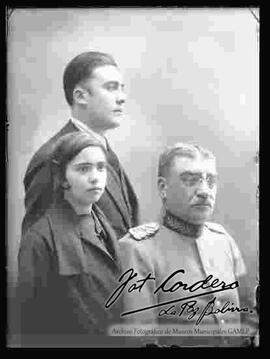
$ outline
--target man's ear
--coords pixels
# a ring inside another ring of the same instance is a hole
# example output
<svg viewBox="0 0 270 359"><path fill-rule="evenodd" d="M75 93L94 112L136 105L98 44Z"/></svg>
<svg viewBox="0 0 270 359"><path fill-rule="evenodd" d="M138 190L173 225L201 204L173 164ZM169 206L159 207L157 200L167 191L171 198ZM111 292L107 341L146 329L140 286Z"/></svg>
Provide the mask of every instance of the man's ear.
<svg viewBox="0 0 270 359"><path fill-rule="evenodd" d="M160 196L163 199L161 200L165 200L166 198L167 182L166 178L160 176L159 178L158 176L158 180L157 183L158 189Z"/></svg>
<svg viewBox="0 0 270 359"><path fill-rule="evenodd" d="M89 95L87 91L80 86L76 86L73 91L73 103L82 104L87 104L87 96Z"/></svg>

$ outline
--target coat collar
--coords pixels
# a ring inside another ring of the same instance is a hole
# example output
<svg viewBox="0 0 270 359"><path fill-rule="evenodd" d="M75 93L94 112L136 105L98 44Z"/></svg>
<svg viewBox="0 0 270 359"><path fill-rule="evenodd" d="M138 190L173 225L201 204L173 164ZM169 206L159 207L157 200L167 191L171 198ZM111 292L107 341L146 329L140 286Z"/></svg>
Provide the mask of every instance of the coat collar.
<svg viewBox="0 0 270 359"><path fill-rule="evenodd" d="M118 266L120 265L118 258L119 258L118 250L118 243L115 237L113 230L110 230L109 225L105 224L106 220L102 215L99 209L95 206L93 206L93 211L99 220L98 228L97 229L99 234L104 229L106 236L106 240L111 250L112 255L107 251L105 246L95 237L94 238L89 225L87 216L78 216L68 202L64 200L56 200L48 211L48 216L54 239L54 243L57 255L59 269L59 273L63 275L71 275L85 273L89 273L90 270L89 263L85 254L82 243L83 240L102 251L105 255Z"/></svg>
<svg viewBox="0 0 270 359"><path fill-rule="evenodd" d="M105 137L99 134L94 131L89 127L85 124L79 120L74 118L75 117L70 116L70 120L76 128L77 128L81 131L88 133L91 136L95 138L102 143L105 148L107 148L107 142Z"/></svg>

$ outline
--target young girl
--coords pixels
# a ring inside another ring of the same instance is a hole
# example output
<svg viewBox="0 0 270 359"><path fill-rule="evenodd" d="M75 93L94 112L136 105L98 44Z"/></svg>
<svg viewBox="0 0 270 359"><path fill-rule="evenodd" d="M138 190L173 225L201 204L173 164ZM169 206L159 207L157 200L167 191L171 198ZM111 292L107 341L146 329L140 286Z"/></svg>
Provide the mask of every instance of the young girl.
<svg viewBox="0 0 270 359"><path fill-rule="evenodd" d="M51 159L52 187L54 194L54 200L52 205L41 219L37 222L23 235L20 245L18 260L19 267L18 286L18 297L20 305L20 314L22 343L28 345L72 346L76 345L95 346L118 345L114 337L108 337L107 332L109 325L120 323L120 299L109 309L105 308L105 302L118 285L117 281L121 273L117 239L102 213L95 204L101 196L104 190L106 182L106 151L101 144L83 132L75 132L63 136L57 143Z"/></svg>

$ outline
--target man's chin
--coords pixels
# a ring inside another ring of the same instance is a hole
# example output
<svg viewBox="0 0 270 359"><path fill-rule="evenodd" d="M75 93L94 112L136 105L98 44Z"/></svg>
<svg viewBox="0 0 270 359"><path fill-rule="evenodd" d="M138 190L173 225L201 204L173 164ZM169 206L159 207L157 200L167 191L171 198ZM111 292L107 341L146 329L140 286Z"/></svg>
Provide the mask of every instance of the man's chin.
<svg viewBox="0 0 270 359"><path fill-rule="evenodd" d="M120 127L121 123L120 121L112 120L114 121L110 121L110 123L106 124L106 130L112 130L117 128Z"/></svg>
<svg viewBox="0 0 270 359"><path fill-rule="evenodd" d="M112 117L111 120L112 126L119 127L124 119L125 117L123 113L119 114L118 114Z"/></svg>
<svg viewBox="0 0 270 359"><path fill-rule="evenodd" d="M211 216L203 216L205 217L196 218L195 217L192 221L193 224L198 225L204 225L205 223L205 222L209 221L209 220Z"/></svg>
<svg viewBox="0 0 270 359"><path fill-rule="evenodd" d="M119 122L114 122L112 125L111 129L114 129L120 127L121 123Z"/></svg>
<svg viewBox="0 0 270 359"><path fill-rule="evenodd" d="M191 218L190 218L189 222L194 224L195 225L204 225L205 223L206 222L210 220L212 213L213 212L209 213L211 212L203 214L195 216L194 216Z"/></svg>

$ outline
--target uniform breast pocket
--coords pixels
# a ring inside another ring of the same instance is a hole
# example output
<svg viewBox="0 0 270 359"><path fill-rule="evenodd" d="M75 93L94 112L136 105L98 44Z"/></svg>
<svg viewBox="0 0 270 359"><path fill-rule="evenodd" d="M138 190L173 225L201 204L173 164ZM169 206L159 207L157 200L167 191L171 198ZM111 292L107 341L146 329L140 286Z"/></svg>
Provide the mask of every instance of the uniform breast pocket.
<svg viewBox="0 0 270 359"><path fill-rule="evenodd" d="M227 250L221 252L219 256L218 254L215 259L215 265L216 271L219 275L220 279L224 281L227 284L231 283L235 281L234 268L234 264L233 259L231 255Z"/></svg>

